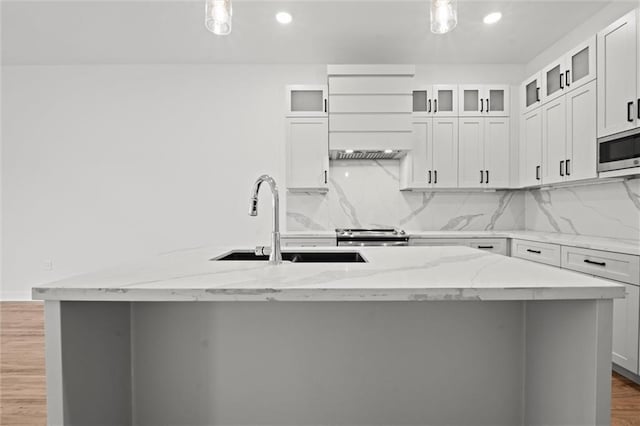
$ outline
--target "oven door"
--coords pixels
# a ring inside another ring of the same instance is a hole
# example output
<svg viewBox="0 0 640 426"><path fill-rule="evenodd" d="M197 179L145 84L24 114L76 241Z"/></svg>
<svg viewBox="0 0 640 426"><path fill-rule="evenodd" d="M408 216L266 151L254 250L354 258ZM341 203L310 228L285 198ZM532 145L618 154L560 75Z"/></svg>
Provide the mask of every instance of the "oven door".
<svg viewBox="0 0 640 426"><path fill-rule="evenodd" d="M608 171L636 167L640 166L640 129L634 129L629 131L598 139L598 172Z"/></svg>

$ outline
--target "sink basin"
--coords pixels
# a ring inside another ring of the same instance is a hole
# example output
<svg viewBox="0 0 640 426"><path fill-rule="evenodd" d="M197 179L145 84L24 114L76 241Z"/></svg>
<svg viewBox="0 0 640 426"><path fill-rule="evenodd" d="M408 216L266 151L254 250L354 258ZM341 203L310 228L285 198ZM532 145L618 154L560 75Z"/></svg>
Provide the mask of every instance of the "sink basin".
<svg viewBox="0 0 640 426"><path fill-rule="evenodd" d="M368 262L357 252L282 252L282 257L283 261L288 261L296 263L363 263ZM235 250L218 257L210 259L214 261L268 261L268 255L256 255L253 251L239 250Z"/></svg>

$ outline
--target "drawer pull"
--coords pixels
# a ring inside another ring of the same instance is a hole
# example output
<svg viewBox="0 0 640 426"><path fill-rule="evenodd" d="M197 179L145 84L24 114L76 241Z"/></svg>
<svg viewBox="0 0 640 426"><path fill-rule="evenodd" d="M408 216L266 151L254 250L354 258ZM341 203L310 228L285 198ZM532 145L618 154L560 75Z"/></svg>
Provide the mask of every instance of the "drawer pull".
<svg viewBox="0 0 640 426"><path fill-rule="evenodd" d="M537 250L529 249L527 249L527 252L538 254L541 254L541 251Z"/></svg>
<svg viewBox="0 0 640 426"><path fill-rule="evenodd" d="M594 261L587 259L585 259L584 262L586 263L595 265L605 267L606 265L606 263L604 262L600 262Z"/></svg>
<svg viewBox="0 0 640 426"><path fill-rule="evenodd" d="M478 248L481 249L493 249L494 247L493 245L489 245L483 246L479 245Z"/></svg>

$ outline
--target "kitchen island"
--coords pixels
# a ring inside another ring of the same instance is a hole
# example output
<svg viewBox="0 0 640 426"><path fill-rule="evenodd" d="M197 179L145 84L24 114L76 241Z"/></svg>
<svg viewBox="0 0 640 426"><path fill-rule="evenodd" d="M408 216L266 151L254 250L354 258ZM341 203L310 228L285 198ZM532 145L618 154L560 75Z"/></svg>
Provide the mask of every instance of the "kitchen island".
<svg viewBox="0 0 640 426"><path fill-rule="evenodd" d="M212 261L232 249L223 247L174 252L100 272L33 288L33 299L45 300L48 424L191 425L570 425L600 425L609 423L612 317L612 299L625 296L623 286L581 274L464 247L322 248L332 252L359 252L366 263L285 263L276 266L260 261Z"/></svg>

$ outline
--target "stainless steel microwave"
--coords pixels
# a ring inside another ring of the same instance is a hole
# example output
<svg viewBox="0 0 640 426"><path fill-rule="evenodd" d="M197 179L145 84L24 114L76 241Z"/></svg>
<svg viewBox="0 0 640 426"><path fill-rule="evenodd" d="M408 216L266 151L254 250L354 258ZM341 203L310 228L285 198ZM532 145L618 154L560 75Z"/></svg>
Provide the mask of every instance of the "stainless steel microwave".
<svg viewBox="0 0 640 426"><path fill-rule="evenodd" d="M597 170L600 172L623 169L627 168L640 167L640 128L627 131L598 139L598 163Z"/></svg>

